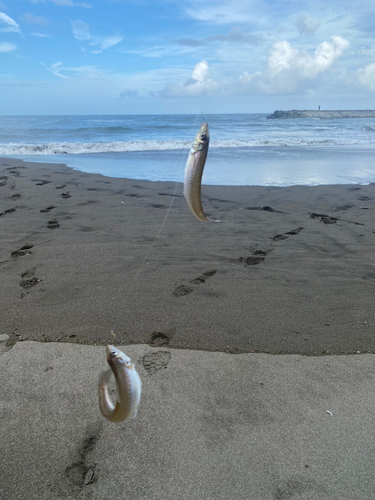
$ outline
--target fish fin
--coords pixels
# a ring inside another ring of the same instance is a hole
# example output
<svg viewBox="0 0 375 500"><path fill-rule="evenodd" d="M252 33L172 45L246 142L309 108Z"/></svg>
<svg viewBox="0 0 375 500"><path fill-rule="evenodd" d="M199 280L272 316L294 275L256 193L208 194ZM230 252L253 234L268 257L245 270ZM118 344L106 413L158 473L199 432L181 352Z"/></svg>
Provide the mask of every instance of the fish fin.
<svg viewBox="0 0 375 500"><path fill-rule="evenodd" d="M100 385L108 385L110 379L112 374L112 370L110 369L103 371L99 374L98 383Z"/></svg>

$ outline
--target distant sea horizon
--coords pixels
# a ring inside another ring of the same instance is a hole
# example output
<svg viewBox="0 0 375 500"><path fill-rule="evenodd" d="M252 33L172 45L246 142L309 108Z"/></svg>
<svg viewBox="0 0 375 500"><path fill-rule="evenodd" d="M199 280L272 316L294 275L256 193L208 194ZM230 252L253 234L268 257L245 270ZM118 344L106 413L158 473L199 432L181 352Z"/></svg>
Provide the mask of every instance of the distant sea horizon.
<svg viewBox="0 0 375 500"><path fill-rule="evenodd" d="M374 151L375 145L375 118L320 119L306 118L295 120L266 120L268 113L204 114L74 115L28 115L0 116L0 155L31 161L51 163L64 163L72 168L90 173L98 173L111 177L123 177L156 181L183 181L185 164L190 147L202 121L207 121L210 129L210 147L203 177L203 184L229 185L267 185L274 186L340 184L367 184L375 181Z"/></svg>

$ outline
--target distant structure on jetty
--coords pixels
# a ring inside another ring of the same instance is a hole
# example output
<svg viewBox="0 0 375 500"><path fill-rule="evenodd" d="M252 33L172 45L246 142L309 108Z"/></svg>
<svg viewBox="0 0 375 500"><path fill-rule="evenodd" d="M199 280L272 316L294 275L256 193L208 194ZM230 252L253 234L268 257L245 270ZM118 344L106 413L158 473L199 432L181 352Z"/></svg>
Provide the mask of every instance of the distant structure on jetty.
<svg viewBox="0 0 375 500"><path fill-rule="evenodd" d="M287 111L277 110L272 114L267 116L267 119L286 119L309 118L329 119L342 118L375 118L375 110L329 110L325 111L317 110L295 110Z"/></svg>

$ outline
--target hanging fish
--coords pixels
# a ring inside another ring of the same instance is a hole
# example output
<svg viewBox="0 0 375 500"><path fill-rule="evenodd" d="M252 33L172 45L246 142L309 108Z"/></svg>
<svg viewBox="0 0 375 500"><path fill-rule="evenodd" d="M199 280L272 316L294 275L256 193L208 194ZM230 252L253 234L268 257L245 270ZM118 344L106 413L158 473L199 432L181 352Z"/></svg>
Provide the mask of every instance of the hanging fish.
<svg viewBox="0 0 375 500"><path fill-rule="evenodd" d="M201 182L203 171L207 156L209 144L209 134L208 123L207 122L201 124L200 128L197 134L190 150L185 169L184 184L184 195L187 203L191 211L196 217L202 221L215 222L221 222L218 220L212 220L207 218L203 211L201 200Z"/></svg>
<svg viewBox="0 0 375 500"><path fill-rule="evenodd" d="M110 421L118 423L124 420L136 418L141 394L141 380L136 370L129 357L124 354L123 352L109 344L106 348L107 362L111 368L99 374L99 407L102 415ZM108 391L108 383L113 372L116 380L117 396L116 406L114 406L110 398Z"/></svg>

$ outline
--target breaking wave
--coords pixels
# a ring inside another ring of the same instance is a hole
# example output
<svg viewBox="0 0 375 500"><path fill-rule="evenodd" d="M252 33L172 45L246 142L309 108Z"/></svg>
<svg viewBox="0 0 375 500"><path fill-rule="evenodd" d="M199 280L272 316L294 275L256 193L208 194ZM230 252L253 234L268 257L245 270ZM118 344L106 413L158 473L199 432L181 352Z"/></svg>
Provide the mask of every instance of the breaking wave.
<svg viewBox="0 0 375 500"><path fill-rule="evenodd" d="M102 142L67 142L45 143L32 144L26 143L10 143L0 144L0 155L50 155L100 153L133 152L142 151L161 151L187 149L191 147L192 141L171 141L149 140L147 141L124 141ZM358 140L353 140L350 144L347 140L343 141L334 139L324 140L315 140L291 139L285 140L281 139L277 140L244 140L235 139L231 140L210 141L210 148L231 148L266 147L297 146L323 146L350 145L361 144L362 142Z"/></svg>

